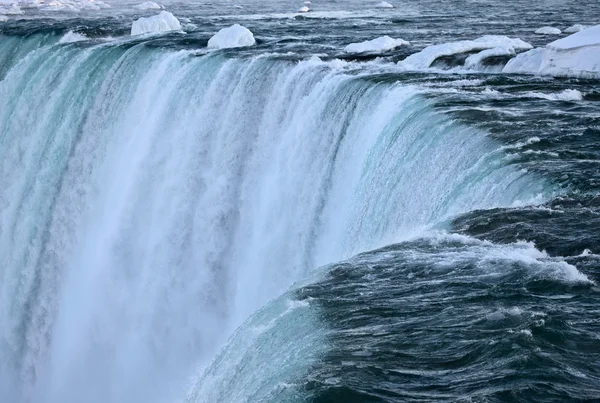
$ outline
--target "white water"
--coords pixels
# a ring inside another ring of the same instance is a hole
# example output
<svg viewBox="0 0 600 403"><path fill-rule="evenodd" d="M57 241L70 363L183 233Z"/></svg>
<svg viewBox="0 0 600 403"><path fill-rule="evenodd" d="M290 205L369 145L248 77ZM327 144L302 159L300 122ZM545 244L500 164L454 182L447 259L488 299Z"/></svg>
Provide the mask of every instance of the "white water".
<svg viewBox="0 0 600 403"><path fill-rule="evenodd" d="M310 269L403 238L464 211L528 201L543 191L538 180L506 164L501 150L480 131L469 129L436 114L415 89L343 75L314 60L295 64L263 58L251 60L226 59L219 54L197 57L185 52L167 52L138 45L127 49L108 44L82 48L76 43L41 48L10 68L0 83L0 395L11 402L60 403L159 402L184 397L192 377L212 359L228 335L266 301L282 293Z"/></svg>

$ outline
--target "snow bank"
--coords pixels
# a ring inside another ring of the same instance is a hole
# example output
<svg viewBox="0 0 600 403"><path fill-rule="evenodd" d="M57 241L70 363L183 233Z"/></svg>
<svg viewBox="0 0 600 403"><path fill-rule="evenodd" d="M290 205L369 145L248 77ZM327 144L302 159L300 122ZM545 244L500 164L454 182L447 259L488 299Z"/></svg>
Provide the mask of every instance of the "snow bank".
<svg viewBox="0 0 600 403"><path fill-rule="evenodd" d="M378 8L393 8L395 7L391 4L385 1L382 1L375 6Z"/></svg>
<svg viewBox="0 0 600 403"><path fill-rule="evenodd" d="M68 31L59 41L59 43L69 43L83 41L89 39L84 35L79 33L75 33L72 31Z"/></svg>
<svg viewBox="0 0 600 403"><path fill-rule="evenodd" d="M465 68L469 69L473 69L480 68L482 62L486 59L491 57L510 56L514 56L515 52L514 48L500 47L494 47L496 48L487 49L480 52L476 54L469 56L465 61Z"/></svg>
<svg viewBox="0 0 600 403"><path fill-rule="evenodd" d="M132 23L131 32L131 36L149 33L156 33L177 30L181 30L181 25L178 19L171 13L166 11L162 11L157 15L145 18L140 18Z"/></svg>
<svg viewBox="0 0 600 403"><path fill-rule="evenodd" d="M371 40L358 43L352 43L348 45L343 50L348 53L380 52L382 52L390 50L400 46L410 45L410 43L402 39L395 39L388 36L384 36Z"/></svg>
<svg viewBox="0 0 600 403"><path fill-rule="evenodd" d="M504 73L510 73L544 75L578 77L600 77L600 25L596 25L562 39L552 42L544 48L537 48L521 54L510 60L503 70Z"/></svg>
<svg viewBox="0 0 600 403"><path fill-rule="evenodd" d="M510 38L505 36L493 35L488 35L474 40L466 40L429 46L417 53L411 55L402 61L398 62L399 66L407 70L421 70L429 68L434 61L440 57L471 52L480 52L488 49L501 48L509 52L515 53L520 50L527 50L532 49L532 45L517 38Z"/></svg>
<svg viewBox="0 0 600 403"><path fill-rule="evenodd" d="M564 30L565 33L574 33L579 32L587 28L586 26L580 24L576 24L574 25L569 27Z"/></svg>
<svg viewBox="0 0 600 403"><path fill-rule="evenodd" d="M535 32L536 34L545 35L558 35L562 33L562 31L560 29L548 26L547 26L539 28Z"/></svg>
<svg viewBox="0 0 600 403"><path fill-rule="evenodd" d="M135 6L135 8L143 10L160 9L164 8L160 5L152 1L147 1L145 2L144 2Z"/></svg>
<svg viewBox="0 0 600 403"><path fill-rule="evenodd" d="M255 39L251 31L244 27L238 24L234 24L233 26L221 29L219 32L209 39L207 47L216 49L231 48L251 46L256 43Z"/></svg>

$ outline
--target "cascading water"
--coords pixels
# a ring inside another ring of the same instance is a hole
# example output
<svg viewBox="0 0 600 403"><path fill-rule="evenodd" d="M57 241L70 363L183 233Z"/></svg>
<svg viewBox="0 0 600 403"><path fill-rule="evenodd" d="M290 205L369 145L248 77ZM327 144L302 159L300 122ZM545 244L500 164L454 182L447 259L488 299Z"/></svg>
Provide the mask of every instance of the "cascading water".
<svg viewBox="0 0 600 403"><path fill-rule="evenodd" d="M41 45L42 40L34 36L36 50L14 56L14 42L0 44L0 55L12 54L0 74L0 394L10 402L55 403L160 402L184 396L191 377L211 362L224 341L246 318L312 269L427 230L462 212L528 201L544 192L544 182L506 163L502 150L482 133L437 114L416 88L344 73L321 61L292 62L269 57L237 58L161 49L134 42Z"/></svg>

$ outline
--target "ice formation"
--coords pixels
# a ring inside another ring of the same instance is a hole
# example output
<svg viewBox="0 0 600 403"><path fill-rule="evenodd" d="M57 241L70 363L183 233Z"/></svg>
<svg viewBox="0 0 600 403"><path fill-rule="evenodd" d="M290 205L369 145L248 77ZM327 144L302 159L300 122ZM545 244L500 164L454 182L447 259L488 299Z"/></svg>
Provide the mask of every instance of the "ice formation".
<svg viewBox="0 0 600 403"><path fill-rule="evenodd" d="M395 39L388 36L383 36L378 38L371 40L358 43L352 43L348 45L344 48L344 51L350 53L378 52L382 52L390 50L403 45L409 45L410 43L402 39Z"/></svg>
<svg viewBox="0 0 600 403"><path fill-rule="evenodd" d="M251 46L255 44L256 42L252 32L246 28L238 24L234 24L233 26L221 29L219 32L209 39L208 44L208 48L218 49L242 47Z"/></svg>
<svg viewBox="0 0 600 403"><path fill-rule="evenodd" d="M537 48L521 54L510 60L503 70L504 73L511 73L581 77L600 77L600 25L596 25L551 43L543 48Z"/></svg>
<svg viewBox="0 0 600 403"><path fill-rule="evenodd" d="M565 33L574 33L579 32L587 28L586 26L580 24L576 24L574 25L569 27L564 30Z"/></svg>
<svg viewBox="0 0 600 403"><path fill-rule="evenodd" d="M473 52L480 52L485 50L502 48L507 52L515 53L520 50L528 50L533 48L532 45L517 38L510 38L505 36L493 35L488 35L472 40L466 40L429 46L417 53L411 55L397 64L405 70L420 70L429 68L434 61L440 57ZM500 50L495 50L496 54Z"/></svg>
<svg viewBox="0 0 600 403"><path fill-rule="evenodd" d="M143 17L133 22L131 29L131 35L137 35L149 33L156 33L177 30L181 30L181 25L179 21L172 13L166 11L162 11L158 14L150 17Z"/></svg>
<svg viewBox="0 0 600 403"><path fill-rule="evenodd" d="M516 54L514 48L500 47L494 47L496 48L487 49L480 52L476 54L469 56L465 61L465 68L472 69L481 67L481 63L486 59L491 57L506 56L512 56Z"/></svg>
<svg viewBox="0 0 600 403"><path fill-rule="evenodd" d="M147 1L135 6L135 8L144 10L157 9L162 9L163 7L155 2L151 1Z"/></svg>
<svg viewBox="0 0 600 403"><path fill-rule="evenodd" d="M548 26L547 26L539 28L535 32L536 34L543 35L558 35L562 33L560 29Z"/></svg>

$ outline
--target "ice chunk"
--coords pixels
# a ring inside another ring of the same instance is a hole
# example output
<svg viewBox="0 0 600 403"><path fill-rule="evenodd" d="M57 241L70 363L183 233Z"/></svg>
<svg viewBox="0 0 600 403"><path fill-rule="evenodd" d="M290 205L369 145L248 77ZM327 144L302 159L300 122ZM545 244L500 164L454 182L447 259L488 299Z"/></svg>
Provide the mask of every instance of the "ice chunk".
<svg viewBox="0 0 600 403"><path fill-rule="evenodd" d="M135 8L143 10L157 9L161 9L164 8L160 5L152 1L148 1L144 2L135 6Z"/></svg>
<svg viewBox="0 0 600 403"><path fill-rule="evenodd" d="M493 35L488 35L472 40L466 40L429 46L417 53L411 55L397 64L407 70L420 70L429 68L435 60L441 57L472 52L480 52L488 49L501 48L505 49L509 52L515 53L520 50L528 50L533 48L532 45L517 38L510 38L505 36Z"/></svg>
<svg viewBox="0 0 600 403"><path fill-rule="evenodd" d="M586 26L580 24L576 24L574 25L569 27L564 30L563 32L568 33L574 33L579 32L587 28L586 27Z"/></svg>
<svg viewBox="0 0 600 403"><path fill-rule="evenodd" d="M393 49L400 46L406 45L410 45L410 43L402 39L395 39L388 36L384 36L371 40L358 43L354 43L347 45L344 49L345 52L350 53L377 52L382 52Z"/></svg>
<svg viewBox="0 0 600 403"><path fill-rule="evenodd" d="M307 6L303 6L297 11L303 13L311 11L309 10L311 9Z"/></svg>
<svg viewBox="0 0 600 403"><path fill-rule="evenodd" d="M560 29L548 26L547 26L539 28L535 32L536 34L543 35L558 35L562 33Z"/></svg>
<svg viewBox="0 0 600 403"><path fill-rule="evenodd" d="M514 48L500 47L494 47L496 48L487 49L480 52L476 54L469 56L465 61L465 68L470 69L481 67L481 62L486 59L491 57L508 56L512 56L516 54Z"/></svg>
<svg viewBox="0 0 600 403"><path fill-rule="evenodd" d="M382 1L375 6L378 8L393 8L395 7L391 4L385 1Z"/></svg>
<svg viewBox="0 0 600 403"><path fill-rule="evenodd" d="M221 29L219 32L209 39L207 47L216 49L231 48L251 46L255 44L256 42L252 32L245 27L235 23L233 26Z"/></svg>
<svg viewBox="0 0 600 403"><path fill-rule="evenodd" d="M594 45L600 45L600 24L592 27L585 29L567 37L557 40L547 45L547 47L557 49L563 50L572 49L585 46Z"/></svg>
<svg viewBox="0 0 600 403"><path fill-rule="evenodd" d="M137 35L149 33L154 33L178 30L181 30L181 25L179 21L172 13L166 11L162 11L157 15L145 18L143 17L133 22L131 29L131 35Z"/></svg>
<svg viewBox="0 0 600 403"><path fill-rule="evenodd" d="M537 48L521 54L510 60L503 70L504 73L512 73L559 76L600 78L600 25L596 25L562 39L552 42L544 48Z"/></svg>
<svg viewBox="0 0 600 403"><path fill-rule="evenodd" d="M85 35L79 33L75 33L72 31L68 31L59 41L59 43L69 43L81 41L88 39Z"/></svg>

